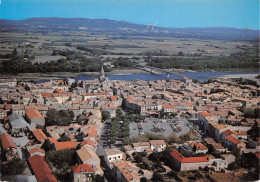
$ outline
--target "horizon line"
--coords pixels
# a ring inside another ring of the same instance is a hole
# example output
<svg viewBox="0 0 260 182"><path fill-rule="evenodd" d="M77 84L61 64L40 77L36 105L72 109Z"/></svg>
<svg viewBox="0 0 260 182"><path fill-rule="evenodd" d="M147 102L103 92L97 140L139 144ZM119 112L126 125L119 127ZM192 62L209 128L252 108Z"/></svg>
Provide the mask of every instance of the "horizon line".
<svg viewBox="0 0 260 182"><path fill-rule="evenodd" d="M148 24L133 23L133 22L122 20L118 20L106 18L94 18L78 17L28 17L30 18L20 19L15 19L3 18L5 19L0 18L0 20L8 20L17 21L21 21L29 19L44 18L53 18L70 19L82 19L99 20L110 20L120 22L125 22L133 24L142 25L147 26ZM203 26L197 27L175 27L159 26L155 26L153 27L168 28L172 28L183 29L188 28L186 29L193 28L224 28L235 29L239 30L260 31L260 29L253 29L245 28L229 27L222 26L210 27Z"/></svg>

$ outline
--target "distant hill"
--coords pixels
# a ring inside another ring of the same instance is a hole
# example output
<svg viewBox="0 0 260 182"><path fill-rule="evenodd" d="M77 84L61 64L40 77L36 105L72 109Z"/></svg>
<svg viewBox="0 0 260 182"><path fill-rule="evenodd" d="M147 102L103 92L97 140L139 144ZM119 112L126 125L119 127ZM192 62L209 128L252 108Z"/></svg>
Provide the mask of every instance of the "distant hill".
<svg viewBox="0 0 260 182"><path fill-rule="evenodd" d="M47 33L51 31L86 31L95 34L112 34L124 36L130 35L155 36L164 36L168 37L189 38L209 39L230 40L238 40L259 41L259 30L240 29L221 27L197 28L175 28L153 27L148 27L147 25L143 25L122 21L118 21L106 19L99 19L77 18L31 18L23 20L12 20L0 19L0 27L1 31L12 31L25 32L29 31Z"/></svg>

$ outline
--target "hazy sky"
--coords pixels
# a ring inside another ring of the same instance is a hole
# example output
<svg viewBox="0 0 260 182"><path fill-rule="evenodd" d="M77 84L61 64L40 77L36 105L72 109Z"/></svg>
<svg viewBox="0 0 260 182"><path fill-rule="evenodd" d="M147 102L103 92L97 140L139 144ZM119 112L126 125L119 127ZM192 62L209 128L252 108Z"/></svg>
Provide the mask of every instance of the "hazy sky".
<svg viewBox="0 0 260 182"><path fill-rule="evenodd" d="M141 24L155 24L156 26L169 27L227 27L242 28L255 29L259 30L259 4L260 0L0 0L0 19L24 19L34 17L80 17L97 19L98 18L104 18L116 20L121 20Z"/></svg>

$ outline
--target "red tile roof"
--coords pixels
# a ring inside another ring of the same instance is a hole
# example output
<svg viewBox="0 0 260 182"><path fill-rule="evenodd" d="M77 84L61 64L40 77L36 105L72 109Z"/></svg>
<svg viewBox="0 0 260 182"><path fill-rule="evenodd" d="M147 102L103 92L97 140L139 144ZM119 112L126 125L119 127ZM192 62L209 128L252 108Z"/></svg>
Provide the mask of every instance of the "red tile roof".
<svg viewBox="0 0 260 182"><path fill-rule="evenodd" d="M211 114L207 112L201 111L203 112L199 112L199 114L205 117L211 116Z"/></svg>
<svg viewBox="0 0 260 182"><path fill-rule="evenodd" d="M228 129L223 132L222 133L226 135L224 136L228 136L234 133Z"/></svg>
<svg viewBox="0 0 260 182"><path fill-rule="evenodd" d="M171 156L181 163L197 163L204 162L208 162L208 160L206 156L202 157L185 157L183 156L178 152L174 149L171 149L172 152L170 154Z"/></svg>
<svg viewBox="0 0 260 182"><path fill-rule="evenodd" d="M37 110L33 109L30 109L26 111L27 118L28 117L30 118L28 119L33 119L38 117L43 118L44 118L41 113Z"/></svg>
<svg viewBox="0 0 260 182"><path fill-rule="evenodd" d="M166 109L174 109L174 106L172 105L164 105L163 108Z"/></svg>
<svg viewBox="0 0 260 182"><path fill-rule="evenodd" d="M64 142L56 142L55 145L57 152L59 150L68 149L75 148L76 147L74 141L66 141Z"/></svg>
<svg viewBox="0 0 260 182"><path fill-rule="evenodd" d="M36 152L46 153L45 152L43 149L39 148L34 148L28 151L30 152L28 153L32 154Z"/></svg>
<svg viewBox="0 0 260 182"><path fill-rule="evenodd" d="M46 141L44 140L48 138L47 137L43 132L41 129L37 129L33 131L33 135L35 136L38 141L42 142Z"/></svg>
<svg viewBox="0 0 260 182"><path fill-rule="evenodd" d="M72 172L75 173L87 172L94 173L95 171L90 164L80 164L82 165L72 166Z"/></svg>
<svg viewBox="0 0 260 182"><path fill-rule="evenodd" d="M189 145L193 148L195 144L197 150L207 150L208 148L204 145L201 143L192 143Z"/></svg>
<svg viewBox="0 0 260 182"><path fill-rule="evenodd" d="M111 101L117 101L118 99L118 97L116 96L111 96Z"/></svg>
<svg viewBox="0 0 260 182"><path fill-rule="evenodd" d="M54 143L58 142L57 139L49 137L48 138L51 144Z"/></svg>
<svg viewBox="0 0 260 182"><path fill-rule="evenodd" d="M85 145L89 145L93 147L95 146L95 142L88 140L81 142L80 145L82 147Z"/></svg>
<svg viewBox="0 0 260 182"><path fill-rule="evenodd" d="M12 108L12 104L5 104L4 106L5 110L11 110Z"/></svg>
<svg viewBox="0 0 260 182"><path fill-rule="evenodd" d="M1 136L2 145L4 149L13 148L17 148L16 144L14 142L12 136L7 133L3 134Z"/></svg>
<svg viewBox="0 0 260 182"><path fill-rule="evenodd" d="M57 181L56 177L52 174L52 172L50 168L42 156L36 155L33 156L29 158L28 159L28 160L31 166L36 177L37 181L42 182L57 182Z"/></svg>
<svg viewBox="0 0 260 182"><path fill-rule="evenodd" d="M237 139L232 136L226 136L226 139L231 142L235 144L237 144L241 143L241 141Z"/></svg>

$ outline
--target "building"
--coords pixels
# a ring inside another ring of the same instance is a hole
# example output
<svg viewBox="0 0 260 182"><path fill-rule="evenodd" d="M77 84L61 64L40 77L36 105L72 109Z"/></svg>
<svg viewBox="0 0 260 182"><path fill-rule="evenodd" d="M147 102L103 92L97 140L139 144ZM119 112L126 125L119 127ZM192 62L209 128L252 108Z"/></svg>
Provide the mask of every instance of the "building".
<svg viewBox="0 0 260 182"><path fill-rule="evenodd" d="M36 129L33 131L32 132L38 143L44 143L45 141L46 138L47 140L47 137L43 132L41 129Z"/></svg>
<svg viewBox="0 0 260 182"><path fill-rule="evenodd" d="M12 115L8 117L11 125L12 130L11 128L12 135L14 133L19 133L24 131L28 129L29 124L25 121L22 115L16 114L15 113L13 114Z"/></svg>
<svg viewBox="0 0 260 182"><path fill-rule="evenodd" d="M205 156L201 157L185 157L177 151L175 149L171 149L171 153L170 153L173 165L177 170L181 171L198 170L200 168L205 168L208 164L209 159Z"/></svg>
<svg viewBox="0 0 260 182"><path fill-rule="evenodd" d="M115 148L111 149L106 149L104 155L104 159L107 165L107 166L111 167L111 163L112 164L117 161L121 161L123 158L123 152Z"/></svg>
<svg viewBox="0 0 260 182"><path fill-rule="evenodd" d="M132 144L135 151L138 152L143 152L147 149L150 149L150 143L148 142L137 142L139 143L134 143Z"/></svg>
<svg viewBox="0 0 260 182"><path fill-rule="evenodd" d="M34 109L30 109L25 112L25 117L30 124L32 124L32 123L36 125L34 126L41 125L39 126L44 126L45 124L45 119L39 111Z"/></svg>
<svg viewBox="0 0 260 182"><path fill-rule="evenodd" d="M81 164L88 164L98 166L100 166L100 159L96 154L90 147L85 146L81 148L82 149L77 150L78 159L78 163Z"/></svg>
<svg viewBox="0 0 260 182"><path fill-rule="evenodd" d="M166 142L163 140L151 140L149 141L151 149L152 150L156 152L161 152L166 149Z"/></svg>
<svg viewBox="0 0 260 182"><path fill-rule="evenodd" d="M116 178L118 182L140 182L140 180L143 176L144 177L149 180L152 178L153 173L147 170L141 169L134 164L128 161L118 161L114 163L113 172L113 173Z"/></svg>
<svg viewBox="0 0 260 182"><path fill-rule="evenodd" d="M31 156L33 157L28 158L29 164L30 164L33 171L36 177L37 181L42 182L56 182L58 181L54 175L53 175L51 170L47 163L42 156L38 155Z"/></svg>
<svg viewBox="0 0 260 182"><path fill-rule="evenodd" d="M56 151L67 149L75 149L76 147L75 143L73 142L75 141L66 141L64 142L57 142L53 143L53 146Z"/></svg>
<svg viewBox="0 0 260 182"><path fill-rule="evenodd" d="M75 182L92 182L93 180L93 176L94 178L95 171L93 166L89 164L79 164L81 165L72 166L72 170L73 180Z"/></svg>

